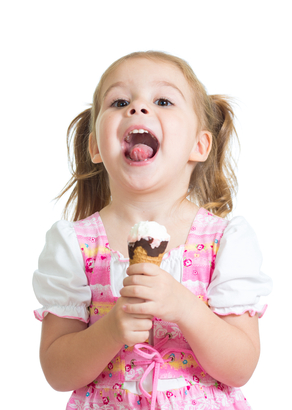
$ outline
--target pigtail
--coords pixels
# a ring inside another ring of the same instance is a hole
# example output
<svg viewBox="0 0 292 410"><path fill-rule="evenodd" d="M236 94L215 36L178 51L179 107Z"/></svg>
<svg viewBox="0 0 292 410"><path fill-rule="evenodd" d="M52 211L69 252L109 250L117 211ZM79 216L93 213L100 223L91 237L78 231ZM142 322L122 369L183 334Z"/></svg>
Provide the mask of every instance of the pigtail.
<svg viewBox="0 0 292 410"><path fill-rule="evenodd" d="M234 112L226 96L218 95L205 96L208 100L205 105L205 111L208 123L207 127L212 134L213 138L211 151L206 162L202 163L198 163L193 173L190 186L199 205L204 207L219 216L224 217L233 210L233 198L237 192L237 179L234 170L236 164L232 156L232 143L234 138L237 139L237 135L234 124Z"/></svg>
<svg viewBox="0 0 292 410"><path fill-rule="evenodd" d="M108 175L103 163L96 164L92 163L88 148L89 136L91 129L91 108L84 111L75 118L68 127L67 136L67 145L68 159L72 176L57 198L58 201L65 193L73 188L65 207L63 215L67 220L69 212L75 203L72 219L75 221L83 219L100 210L110 202L110 192L108 180Z"/></svg>

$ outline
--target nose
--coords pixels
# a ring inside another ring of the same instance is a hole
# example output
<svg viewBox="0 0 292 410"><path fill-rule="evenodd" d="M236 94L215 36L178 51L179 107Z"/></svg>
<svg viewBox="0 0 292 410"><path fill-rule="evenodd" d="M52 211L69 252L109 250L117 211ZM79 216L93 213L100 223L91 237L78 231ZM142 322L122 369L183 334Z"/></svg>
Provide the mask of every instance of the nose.
<svg viewBox="0 0 292 410"><path fill-rule="evenodd" d="M144 102L139 101L141 102L135 101L137 102L134 102L129 106L128 115L133 116L131 115L137 114L141 114L139 113L145 114L149 114L149 108L148 108L146 103Z"/></svg>
<svg viewBox="0 0 292 410"><path fill-rule="evenodd" d="M148 114L148 110L144 108L143 107L140 111L141 112L144 114ZM131 116L132 115L136 113L135 107L134 109L133 107L130 111ZM137 112L139 112L139 111L138 109Z"/></svg>

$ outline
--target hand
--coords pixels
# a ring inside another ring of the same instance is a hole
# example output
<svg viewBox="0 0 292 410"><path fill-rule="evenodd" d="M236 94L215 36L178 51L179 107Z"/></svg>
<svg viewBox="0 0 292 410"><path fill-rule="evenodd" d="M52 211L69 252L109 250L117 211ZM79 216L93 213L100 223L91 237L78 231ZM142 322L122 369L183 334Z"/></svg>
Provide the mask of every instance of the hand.
<svg viewBox="0 0 292 410"><path fill-rule="evenodd" d="M117 301L115 305L111 311L107 315L109 322L109 329L111 333L114 340L118 343L125 344L131 346L137 343L142 343L146 341L149 337L149 331L152 327L152 316L145 314L139 314L126 312L123 308L124 305L140 304L144 302L144 300L137 298L130 298L121 296Z"/></svg>
<svg viewBox="0 0 292 410"><path fill-rule="evenodd" d="M120 292L123 297L128 298L137 298L144 299L145 302L131 304L126 303L123 308L125 312L135 314L143 314L155 316L163 320L178 323L183 315L187 310L186 303L190 300L189 295L190 291L176 280L167 272L163 270L156 265L147 263L135 264L130 266L127 271L128 276L123 281L124 287Z"/></svg>

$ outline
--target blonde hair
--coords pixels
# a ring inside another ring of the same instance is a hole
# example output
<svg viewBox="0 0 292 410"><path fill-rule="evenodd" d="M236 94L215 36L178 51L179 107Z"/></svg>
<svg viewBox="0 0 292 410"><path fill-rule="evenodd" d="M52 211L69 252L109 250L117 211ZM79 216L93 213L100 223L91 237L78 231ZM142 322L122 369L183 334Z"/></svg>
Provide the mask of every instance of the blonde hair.
<svg viewBox="0 0 292 410"><path fill-rule="evenodd" d="M88 148L89 133L95 134L95 123L101 106L101 90L105 80L118 66L128 59L143 58L175 65L181 70L193 91L194 99L194 108L199 121L199 128L211 132L212 136L212 147L208 158L205 162L197 164L191 176L190 180L188 196L200 206L205 208L219 216L224 217L233 210L233 198L237 190L237 181L234 171L234 162L231 152L232 143L234 139L238 140L234 124L234 114L228 97L221 95L208 95L205 88L195 75L188 63L182 59L163 52L153 51L135 52L118 59L104 72L94 93L92 106L84 111L75 118L68 127L67 138L68 157L71 165L72 177L56 199L60 199L67 191L73 188L64 210L64 217L67 218L70 207L75 204L73 221L83 219L100 210L110 203L111 196L108 175L103 163L97 164L92 163ZM73 143L73 158L71 156L71 143Z"/></svg>

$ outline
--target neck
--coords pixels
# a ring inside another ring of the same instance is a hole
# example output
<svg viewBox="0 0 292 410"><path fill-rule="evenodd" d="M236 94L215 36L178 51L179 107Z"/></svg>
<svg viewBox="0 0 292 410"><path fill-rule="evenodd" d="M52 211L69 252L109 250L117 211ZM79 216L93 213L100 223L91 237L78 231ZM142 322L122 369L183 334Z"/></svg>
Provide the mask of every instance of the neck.
<svg viewBox="0 0 292 410"><path fill-rule="evenodd" d="M111 189L112 195L112 199L110 205L103 210L101 214L105 211L117 216L132 225L142 220L153 220L164 225L168 219L172 219L174 215L181 214L180 210L185 208L185 206L190 203L186 198L187 194L185 189L181 189L179 193L178 191L179 190L169 189L159 190L155 192L133 192L117 189Z"/></svg>
<svg viewBox="0 0 292 410"><path fill-rule="evenodd" d="M162 224L165 224L165 220L172 217L175 213L185 201L183 197L180 201L169 203L169 201L161 200L157 199L156 201L147 201L143 200L143 199L121 204L122 202L113 200L111 204L109 205L109 209L112 213L117 214L124 220L129 222L130 225L134 225L136 223L140 221L155 221Z"/></svg>
<svg viewBox="0 0 292 410"><path fill-rule="evenodd" d="M160 224L165 226L170 235L171 239L168 245L168 251L186 242L190 227L198 208L195 204L187 200L186 195L186 191L182 190L180 192L172 186L173 189L162 189L155 192L132 192L119 189L115 190L111 186L112 200L108 206L101 210L100 214L103 221L111 248L120 252L124 255L127 255L127 238L131 227L141 221L155 221Z"/></svg>
<svg viewBox="0 0 292 410"><path fill-rule="evenodd" d="M165 224L164 221L175 219L185 219L187 211L184 204L191 204L187 199L190 178L194 168L193 162L186 166L182 166L174 173L170 168L169 173L165 172L160 175L160 171L158 167L154 168L154 172L151 167L146 173L144 168L134 170L130 175L127 169L127 174L121 168L121 175L113 179L109 173L109 181L111 196L111 201L110 205L101 211L101 217L106 211L110 211L108 215L116 216L116 219L120 219L124 223L134 224L142 220L153 220L161 224ZM184 208L184 212L180 211Z"/></svg>

